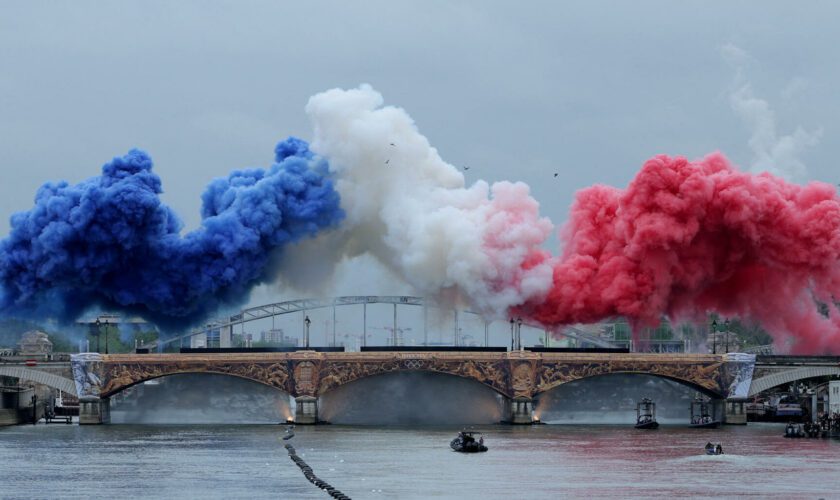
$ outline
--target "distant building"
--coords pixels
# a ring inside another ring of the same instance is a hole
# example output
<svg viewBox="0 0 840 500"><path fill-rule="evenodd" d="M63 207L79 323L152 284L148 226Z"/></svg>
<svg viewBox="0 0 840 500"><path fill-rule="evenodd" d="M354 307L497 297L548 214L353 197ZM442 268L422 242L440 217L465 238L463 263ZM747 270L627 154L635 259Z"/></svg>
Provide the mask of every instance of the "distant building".
<svg viewBox="0 0 840 500"><path fill-rule="evenodd" d="M689 352L691 343L680 332L676 331L673 325L667 319L663 319L656 328L645 328L641 335L643 340L637 343L633 340L632 329L627 321L621 317L612 320L590 325L590 333L610 342L616 346L627 348L632 352L674 353ZM730 351L734 350L730 345Z"/></svg>
<svg viewBox="0 0 840 500"><path fill-rule="evenodd" d="M284 340L284 331L281 329L272 329L270 330L261 332L260 338L261 342L272 343L282 343Z"/></svg>
<svg viewBox="0 0 840 500"><path fill-rule="evenodd" d="M829 382L829 387L828 391L829 401L829 412L833 414L834 413L840 413L840 381L834 380Z"/></svg>
<svg viewBox="0 0 840 500"><path fill-rule="evenodd" d="M49 339L47 333L41 331L33 330L24 333L17 345L18 353L22 355L29 355L48 354L52 353L53 344Z"/></svg>
<svg viewBox="0 0 840 500"><path fill-rule="evenodd" d="M284 331L281 329L270 329L272 330L262 331L260 335L260 339L262 343L271 344L281 346L288 346L292 347L298 345L298 338L285 335Z"/></svg>

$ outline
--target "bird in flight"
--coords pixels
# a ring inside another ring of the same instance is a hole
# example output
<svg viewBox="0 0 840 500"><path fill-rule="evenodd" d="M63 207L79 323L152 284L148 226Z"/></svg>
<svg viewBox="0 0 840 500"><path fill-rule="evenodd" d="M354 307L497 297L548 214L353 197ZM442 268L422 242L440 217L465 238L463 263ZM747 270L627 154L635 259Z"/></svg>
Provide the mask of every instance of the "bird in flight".
<svg viewBox="0 0 840 500"><path fill-rule="evenodd" d="M385 162L386 166L388 163L389 165L390 159L387 159Z"/></svg>
<svg viewBox="0 0 840 500"><path fill-rule="evenodd" d="M396 145L392 142L391 144L390 142L390 146L394 146Z"/></svg>
<svg viewBox="0 0 840 500"><path fill-rule="evenodd" d="M558 177L559 174L558 173L554 173L554 176L555 178Z"/></svg>
<svg viewBox="0 0 840 500"><path fill-rule="evenodd" d="M466 170L464 171L469 170L469 166L464 166L463 169Z"/></svg>

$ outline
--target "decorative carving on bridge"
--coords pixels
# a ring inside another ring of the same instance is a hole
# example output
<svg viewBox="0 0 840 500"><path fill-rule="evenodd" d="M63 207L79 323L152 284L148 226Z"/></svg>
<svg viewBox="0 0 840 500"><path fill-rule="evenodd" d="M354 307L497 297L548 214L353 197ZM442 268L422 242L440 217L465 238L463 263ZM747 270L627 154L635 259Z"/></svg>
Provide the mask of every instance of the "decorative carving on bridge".
<svg viewBox="0 0 840 500"><path fill-rule="evenodd" d="M376 360L375 362L353 361L325 361L322 366L319 378L319 382L318 395L322 394L331 389L358 379L399 370L400 368L400 362L396 357L383 360Z"/></svg>
<svg viewBox="0 0 840 500"><path fill-rule="evenodd" d="M137 383L169 375L189 373L213 373L230 375L252 380L288 392L289 373L286 362L235 362L209 363L203 358L202 360L180 360L172 362L161 362L105 363L104 372L105 385L101 390L102 397L107 397Z"/></svg>
<svg viewBox="0 0 840 500"><path fill-rule="evenodd" d="M544 360L539 370L535 393L547 391L561 384L585 378L615 373L632 373L656 375L681 381L719 395L726 395L728 385L722 382L720 370L723 363L719 360L706 360L702 362L679 362L660 358L618 359L607 358L602 361Z"/></svg>
<svg viewBox="0 0 840 500"><path fill-rule="evenodd" d="M365 359L336 361L325 359L322 365L318 390L319 395L337 387L362 378L397 371L425 371L449 374L474 380L490 387L503 394L508 395L507 372L504 361L500 359L485 360L444 358L427 353L410 357L393 357L378 359Z"/></svg>
<svg viewBox="0 0 840 500"><path fill-rule="evenodd" d="M511 377L511 387L515 397L532 397L534 390L534 382L536 375L536 362L527 360L512 362Z"/></svg>
<svg viewBox="0 0 840 500"><path fill-rule="evenodd" d="M318 385L318 366L312 361L307 360L297 363L294 369L294 382L295 390L294 395L305 395L314 396Z"/></svg>
<svg viewBox="0 0 840 500"><path fill-rule="evenodd" d="M101 396L107 397L139 382L178 373L219 373L250 379L282 390L294 396L319 396L332 389L362 378L398 371L425 371L453 375L474 380L507 397L530 398L564 383L584 378L615 373L636 373L667 377L693 386L720 397L726 397L736 387L745 386L747 379L746 372L752 365L739 359L739 369L727 366L722 356L702 355L547 353L516 352L506 353L438 353L434 352L390 353L318 353L305 351L279 354L191 355L169 354L145 355L105 355L99 360L91 360L85 371L74 365L74 374L86 381L91 372L101 383Z"/></svg>

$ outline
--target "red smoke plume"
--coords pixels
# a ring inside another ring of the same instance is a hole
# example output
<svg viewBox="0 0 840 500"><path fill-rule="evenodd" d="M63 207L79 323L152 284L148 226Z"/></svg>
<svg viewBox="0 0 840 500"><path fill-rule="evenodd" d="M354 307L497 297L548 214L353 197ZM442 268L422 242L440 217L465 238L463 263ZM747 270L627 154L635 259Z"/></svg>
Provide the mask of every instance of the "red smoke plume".
<svg viewBox="0 0 840 500"><path fill-rule="evenodd" d="M525 305L520 312L545 325L595 322L611 316L625 316L636 326L658 324L661 315L703 321L709 311L758 321L774 337L776 345L797 353L840 352L840 310L833 304L840 296L840 203L833 186L816 182L803 186L791 184L769 174L753 175L735 170L722 154L713 154L693 163L679 157L658 156L648 160L626 190L597 185L579 192L561 236L565 242L564 253L554 266L553 287L543 303ZM817 301L830 305L828 318L819 313Z"/></svg>

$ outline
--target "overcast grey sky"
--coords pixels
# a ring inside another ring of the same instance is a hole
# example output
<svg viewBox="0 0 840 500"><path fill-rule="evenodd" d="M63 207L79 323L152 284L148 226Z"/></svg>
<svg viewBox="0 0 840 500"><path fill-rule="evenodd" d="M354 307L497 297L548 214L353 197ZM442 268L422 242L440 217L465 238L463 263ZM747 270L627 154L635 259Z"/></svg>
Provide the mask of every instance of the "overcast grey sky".
<svg viewBox="0 0 840 500"><path fill-rule="evenodd" d="M151 153L165 190L164 198L192 228L199 223L200 194L210 180L235 168L269 165L276 141L292 134L308 140L312 132L303 109L309 96L325 89L371 83L389 103L405 108L444 159L455 165L469 165L468 180L524 180L555 225L564 221L575 190L597 183L625 186L645 159L659 152L695 158L718 149L747 169L757 154L749 145L758 122L772 120L779 138L802 128L808 143L793 153L808 170L803 178L840 183L840 172L832 159L838 156L840 124L840 58L839 5L835 2L558 2L421 2L309 2L0 2L0 233L6 234L11 213L30 208L36 188L48 180L78 181L98 174L102 164L136 146ZM410 292L364 259L342 270L335 293L380 294ZM746 85L756 116L734 105L732 96ZM253 300L294 298L295 292L262 289ZM741 52L738 61L726 60L734 48Z"/></svg>

